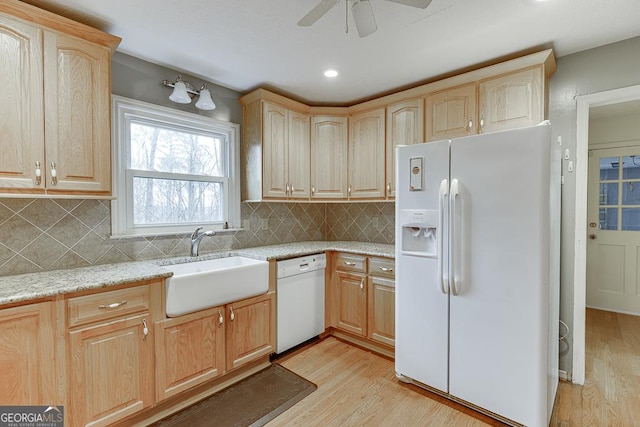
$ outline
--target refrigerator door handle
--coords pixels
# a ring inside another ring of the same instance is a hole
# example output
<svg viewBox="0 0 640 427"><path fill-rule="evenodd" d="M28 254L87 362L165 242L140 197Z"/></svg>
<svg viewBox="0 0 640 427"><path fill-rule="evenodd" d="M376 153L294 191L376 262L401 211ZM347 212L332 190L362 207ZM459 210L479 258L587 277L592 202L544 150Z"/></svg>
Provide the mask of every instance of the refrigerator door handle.
<svg viewBox="0 0 640 427"><path fill-rule="evenodd" d="M459 185L457 179L453 179L451 183L450 191L449 195L450 209L449 213L450 217L449 225L450 229L450 246L449 251L450 255L449 264L449 274L451 286L451 292L453 296L457 296L458 292L456 272L456 265L458 260L456 260L456 252L459 250L458 245L456 219L456 208L457 204L456 201L459 195Z"/></svg>
<svg viewBox="0 0 640 427"><path fill-rule="evenodd" d="M448 194L448 180L444 178L441 182L439 192L439 208L437 237L438 241L437 253L438 261L438 279L440 283L440 287L443 294L448 294L449 290L449 277L444 267L444 232L445 200Z"/></svg>

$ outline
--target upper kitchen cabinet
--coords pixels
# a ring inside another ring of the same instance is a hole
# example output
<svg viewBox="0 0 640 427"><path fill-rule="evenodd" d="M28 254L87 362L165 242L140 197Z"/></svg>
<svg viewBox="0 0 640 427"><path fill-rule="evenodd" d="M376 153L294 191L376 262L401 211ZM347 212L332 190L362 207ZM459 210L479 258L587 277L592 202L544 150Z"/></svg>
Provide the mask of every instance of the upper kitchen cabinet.
<svg viewBox="0 0 640 427"><path fill-rule="evenodd" d="M296 109L297 103L262 90L258 90L242 98L243 113L243 200L282 199L310 199L310 139L309 116L304 110L306 106Z"/></svg>
<svg viewBox="0 0 640 427"><path fill-rule="evenodd" d="M349 117L348 164L348 186L347 191L349 199L383 199L385 195L385 109L381 108L370 111L359 113Z"/></svg>
<svg viewBox="0 0 640 427"><path fill-rule="evenodd" d="M543 71L541 66L512 73L485 80L479 83L479 98L480 132L485 133L536 125L547 118L544 99L546 99Z"/></svg>
<svg viewBox="0 0 640 427"><path fill-rule="evenodd" d="M476 93L477 84L473 83L450 89L446 89L426 96L426 141L434 141L438 140L471 135L476 133L476 106L477 102Z"/></svg>
<svg viewBox="0 0 640 427"><path fill-rule="evenodd" d="M516 59L441 81L437 85L446 88L427 94L426 99L425 117L426 125L426 140L431 141L499 131L535 125L548 118L547 98L549 77L555 70L555 61L550 50ZM451 87L458 82L465 82L465 84ZM447 87L447 81L451 86Z"/></svg>
<svg viewBox="0 0 640 427"><path fill-rule="evenodd" d="M395 198L395 148L399 145L410 145L424 142L424 98L417 98L389 105L386 110L386 194L387 198Z"/></svg>
<svg viewBox="0 0 640 427"><path fill-rule="evenodd" d="M348 124L347 117L335 116L311 116L311 199L346 199L348 186L347 165L347 154Z"/></svg>
<svg viewBox="0 0 640 427"><path fill-rule="evenodd" d="M4 59L0 65L0 79L10 83L0 104L0 127L3 144L0 159L0 195L109 197L111 193L110 94L110 57L121 39L95 29L55 15L16 0L8 0L0 3L0 55Z"/></svg>

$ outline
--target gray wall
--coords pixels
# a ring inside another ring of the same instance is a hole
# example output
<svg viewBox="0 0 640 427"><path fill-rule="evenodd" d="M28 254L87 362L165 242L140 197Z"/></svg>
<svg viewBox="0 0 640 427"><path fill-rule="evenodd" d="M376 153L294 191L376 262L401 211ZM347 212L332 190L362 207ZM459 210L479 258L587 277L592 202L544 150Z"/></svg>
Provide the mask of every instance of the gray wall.
<svg viewBox="0 0 640 427"><path fill-rule="evenodd" d="M554 137L562 136L563 148L570 148L571 158L575 160L577 110L575 96L588 94L640 84L640 37L627 40L559 58L557 71L551 79L550 88L550 119L553 126ZM573 307L574 289L573 285L575 208L575 191L576 187L575 174L567 172L566 165L563 171L565 181L562 191L561 283L560 308L560 318L569 325L573 332ZM567 343L561 343L560 368L569 372L572 370L572 334Z"/></svg>

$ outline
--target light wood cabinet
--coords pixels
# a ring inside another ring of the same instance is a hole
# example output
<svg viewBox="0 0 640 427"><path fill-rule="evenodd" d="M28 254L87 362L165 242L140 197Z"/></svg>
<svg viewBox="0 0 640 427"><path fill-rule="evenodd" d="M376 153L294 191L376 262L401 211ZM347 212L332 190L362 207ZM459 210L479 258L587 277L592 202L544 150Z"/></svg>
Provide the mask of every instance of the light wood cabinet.
<svg viewBox="0 0 640 427"><path fill-rule="evenodd" d="M544 79L542 66L507 74L479 82L479 100L480 132L485 133L536 125L546 119L545 102L545 89L543 83Z"/></svg>
<svg viewBox="0 0 640 427"><path fill-rule="evenodd" d="M368 338L375 341L391 346L395 346L395 287L394 260L381 258L369 257L369 264L368 289Z"/></svg>
<svg viewBox="0 0 640 427"><path fill-rule="evenodd" d="M385 108L378 109L349 116L348 165L348 187L347 191L349 199L380 199L385 197Z"/></svg>
<svg viewBox="0 0 640 427"><path fill-rule="evenodd" d="M156 323L156 399L160 401L223 374L225 369L225 330L224 307L218 307L187 315L163 320Z"/></svg>
<svg viewBox="0 0 640 427"><path fill-rule="evenodd" d="M43 192L35 185L35 164L39 161L44 169L44 125L43 50L42 30L0 13L0 55L2 62L0 69L0 78L5 84L4 92L0 106L0 127L2 134L2 143L0 147L0 191L26 191Z"/></svg>
<svg viewBox="0 0 640 427"><path fill-rule="evenodd" d="M389 105L386 110L386 198L395 198L395 151L397 145L410 145L424 142L424 98L417 98Z"/></svg>
<svg viewBox="0 0 640 427"><path fill-rule="evenodd" d="M543 67L539 66L487 79L482 81L431 94L426 97L426 140L431 141L466 136L481 133L487 133L535 125L546 119L544 77Z"/></svg>
<svg viewBox="0 0 640 427"><path fill-rule="evenodd" d="M269 102L264 102L263 107L263 198L288 198L305 199L309 198L310 164L310 149L309 116L299 113Z"/></svg>
<svg viewBox="0 0 640 427"><path fill-rule="evenodd" d="M367 315L366 311L367 293L367 282L365 274L348 273L339 271L336 277L337 296L338 306L338 327L346 331L359 335L366 336L367 326Z"/></svg>
<svg viewBox="0 0 640 427"><path fill-rule="evenodd" d="M4 61L0 69L0 78L10 84L0 106L0 127L3 131L3 144L0 157L0 193L16 193L38 196L74 195L107 196L111 195L110 132L110 57L120 39L43 11L26 4L9 0L0 6L0 54ZM19 14L21 19L11 17L12 12Z"/></svg>
<svg viewBox="0 0 640 427"><path fill-rule="evenodd" d="M57 405L62 404L57 395L56 358L57 353L55 349L55 310L53 302L44 302L0 310L0 402L4 405Z"/></svg>
<svg viewBox="0 0 640 427"><path fill-rule="evenodd" d="M275 311L274 293L241 301L226 306L227 318L226 345L226 366L228 370L234 369L260 357L267 355L275 351Z"/></svg>
<svg viewBox="0 0 640 427"><path fill-rule="evenodd" d="M338 116L311 116L311 199L346 199L348 183L347 168L347 118Z"/></svg>
<svg viewBox="0 0 640 427"><path fill-rule="evenodd" d="M426 100L425 118L426 128L426 140L431 141L471 135L476 133L477 121L476 107L477 101L476 95L477 91L477 85L474 83L446 90L427 95Z"/></svg>
<svg viewBox="0 0 640 427"><path fill-rule="evenodd" d="M154 391L153 368L154 364L153 347L153 339L144 329L150 325L149 312L144 312L134 316L104 322L69 332L69 346L70 352L68 385L69 395L69 424L75 426L85 425L98 426L108 425L153 405Z"/></svg>
<svg viewBox="0 0 640 427"><path fill-rule="evenodd" d="M380 351L384 354L392 354L392 348L395 344L395 285L394 260L386 258L364 256L355 254L337 252L331 254L330 261L332 286L327 287L327 324L341 331L347 332L351 335L341 334L343 338Z"/></svg>
<svg viewBox="0 0 640 427"><path fill-rule="evenodd" d="M83 425L102 426L118 421L149 407L154 403L154 337L151 329L153 325L150 307L150 284L115 290L70 297L66 300L68 329L68 372L67 383L70 425L77 426Z"/></svg>

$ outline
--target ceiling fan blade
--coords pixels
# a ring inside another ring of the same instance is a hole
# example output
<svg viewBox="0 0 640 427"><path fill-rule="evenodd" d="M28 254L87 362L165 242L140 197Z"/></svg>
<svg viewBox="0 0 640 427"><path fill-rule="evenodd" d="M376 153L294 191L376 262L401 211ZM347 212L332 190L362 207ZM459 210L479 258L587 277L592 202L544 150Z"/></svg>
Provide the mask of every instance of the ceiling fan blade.
<svg viewBox="0 0 640 427"><path fill-rule="evenodd" d="M317 5L301 19L297 23L298 26L310 26L313 24L328 12L332 8L337 4L339 0L323 0Z"/></svg>
<svg viewBox="0 0 640 427"><path fill-rule="evenodd" d="M432 0L386 0L388 1L405 5L423 9L427 8L430 4Z"/></svg>
<svg viewBox="0 0 640 427"><path fill-rule="evenodd" d="M371 34L377 30L377 27L374 14L369 0L359 0L354 3L352 7L352 13L358 34L362 38Z"/></svg>

